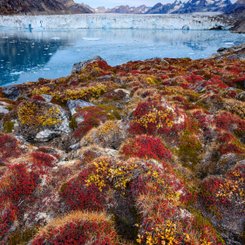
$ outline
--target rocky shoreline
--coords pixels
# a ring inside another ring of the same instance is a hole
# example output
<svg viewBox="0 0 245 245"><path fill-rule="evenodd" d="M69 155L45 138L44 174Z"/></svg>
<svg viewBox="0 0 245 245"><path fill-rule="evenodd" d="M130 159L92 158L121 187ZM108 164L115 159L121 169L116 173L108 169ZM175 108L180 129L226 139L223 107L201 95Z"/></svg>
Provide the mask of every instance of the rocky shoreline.
<svg viewBox="0 0 245 245"><path fill-rule="evenodd" d="M212 58L199 60L169 58L130 62L113 68L99 57L89 61L76 64L70 76L53 80L39 79L39 81L0 88L0 240L5 244L54 244L58 242L66 243L113 244L243 244L244 209L245 131L245 67L244 45L236 48L220 50L219 54Z"/></svg>

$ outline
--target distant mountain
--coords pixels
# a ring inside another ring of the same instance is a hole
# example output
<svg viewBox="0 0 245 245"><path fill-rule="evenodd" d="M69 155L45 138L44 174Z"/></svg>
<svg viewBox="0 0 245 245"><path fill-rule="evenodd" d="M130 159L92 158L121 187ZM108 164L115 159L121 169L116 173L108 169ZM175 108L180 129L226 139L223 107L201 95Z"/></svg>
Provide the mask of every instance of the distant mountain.
<svg viewBox="0 0 245 245"><path fill-rule="evenodd" d="M148 14L163 14L172 13L177 11L182 8L183 8L184 5L185 4L180 1L177 1L177 0L173 3L168 3L166 4L158 3L151 8L145 13Z"/></svg>
<svg viewBox="0 0 245 245"><path fill-rule="evenodd" d="M76 3L72 0L24 0L26 1L20 0L0 0L0 14L36 14L43 13L47 14L58 13L90 13L92 12L91 8L88 7L82 4L78 4Z"/></svg>
<svg viewBox="0 0 245 245"><path fill-rule="evenodd" d="M228 9L225 13L232 17L234 21L234 25L232 29L232 31L234 31L240 33L245 33L245 0L239 0L233 4L232 8Z"/></svg>
<svg viewBox="0 0 245 245"><path fill-rule="evenodd" d="M131 7L127 5L123 5L110 9L106 9L105 12L107 13L111 13L128 14L143 14L147 12L150 8L150 7L145 6L147 5L143 5L136 7Z"/></svg>
<svg viewBox="0 0 245 245"><path fill-rule="evenodd" d="M89 6L81 3L82 4L75 3L74 0L57 0L60 2L66 7L69 12L74 13L78 13L76 14L83 13L91 13L95 11Z"/></svg>
<svg viewBox="0 0 245 245"><path fill-rule="evenodd" d="M106 13L108 9L103 6L99 6L101 7L94 8L94 12L97 13Z"/></svg>
<svg viewBox="0 0 245 245"><path fill-rule="evenodd" d="M226 12L227 10L228 9L232 7L232 4L230 0L189 0L186 2L184 2L176 0L174 3L163 4L159 3L154 6L145 13L150 14L168 14L172 13L177 14L191 13L198 12Z"/></svg>
<svg viewBox="0 0 245 245"><path fill-rule="evenodd" d="M245 0L239 0L235 2L230 9L227 9L226 13L244 13L245 15ZM245 20L245 16L244 14L244 18Z"/></svg>

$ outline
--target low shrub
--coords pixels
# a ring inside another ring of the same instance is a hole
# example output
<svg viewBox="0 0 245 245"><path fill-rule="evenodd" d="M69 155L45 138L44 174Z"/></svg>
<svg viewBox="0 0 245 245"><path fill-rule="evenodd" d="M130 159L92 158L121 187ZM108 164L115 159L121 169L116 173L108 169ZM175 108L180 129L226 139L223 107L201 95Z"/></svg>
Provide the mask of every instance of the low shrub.
<svg viewBox="0 0 245 245"><path fill-rule="evenodd" d="M191 132L186 130L187 131L184 131L180 137L179 142L178 154L184 166L194 169L197 164L201 161L202 147L202 145L198 137Z"/></svg>
<svg viewBox="0 0 245 245"><path fill-rule="evenodd" d="M185 115L180 112L178 108L173 108L169 105L156 101L148 101L146 102L139 103L137 107L133 113L133 119L130 124L129 132L133 134L145 134L156 135L160 134L171 136L169 135L174 135L185 128Z"/></svg>
<svg viewBox="0 0 245 245"><path fill-rule="evenodd" d="M47 226L40 230L31 243L32 245L51 244L80 244L103 245L111 245L118 244L118 237L113 225L113 222L103 213L86 213L77 211L69 214L62 218L56 219L50 222Z"/></svg>
<svg viewBox="0 0 245 245"><path fill-rule="evenodd" d="M153 158L159 160L170 160L171 158L171 153L165 146L160 138L146 135L139 135L132 139L129 139L121 148L121 153L126 156L131 157L136 157L150 159L148 158Z"/></svg>
<svg viewBox="0 0 245 245"><path fill-rule="evenodd" d="M16 207L10 203L1 204L0 202L0 239L2 239L7 234L14 222L17 218L16 209Z"/></svg>
<svg viewBox="0 0 245 245"><path fill-rule="evenodd" d="M4 161L9 159L10 158L16 158L21 155L21 150L18 143L17 139L13 136L8 134L0 134L0 161Z"/></svg>
<svg viewBox="0 0 245 245"><path fill-rule="evenodd" d="M32 194L37 186L38 182L38 176L34 173L33 172L28 170L25 164L16 164L9 166L7 171L4 174L0 180L0 203L7 201L5 200L10 200L14 203L18 203L21 199L23 200L29 198Z"/></svg>
<svg viewBox="0 0 245 245"><path fill-rule="evenodd" d="M101 210L105 208L106 200L105 196L106 194L106 188L100 188L93 183L87 184L89 177L93 172L92 169L84 169L76 176L72 178L67 182L62 185L60 189L60 195L70 210L84 210L97 211Z"/></svg>

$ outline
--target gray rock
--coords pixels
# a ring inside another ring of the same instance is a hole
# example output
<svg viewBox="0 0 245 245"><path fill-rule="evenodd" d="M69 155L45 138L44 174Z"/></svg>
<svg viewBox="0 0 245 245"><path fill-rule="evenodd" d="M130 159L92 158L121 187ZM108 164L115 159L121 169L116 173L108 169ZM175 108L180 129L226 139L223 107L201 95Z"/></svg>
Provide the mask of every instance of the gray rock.
<svg viewBox="0 0 245 245"><path fill-rule="evenodd" d="M215 174L224 174L230 169L236 165L237 163L243 159L243 156L233 153L227 153L229 154L222 155L218 162L217 162L215 170Z"/></svg>
<svg viewBox="0 0 245 245"><path fill-rule="evenodd" d="M38 132L35 137L35 141L42 142L46 142L60 135L59 134L59 133L54 131L54 130L45 129L45 130Z"/></svg>
<svg viewBox="0 0 245 245"><path fill-rule="evenodd" d="M16 100L19 97L20 93L19 88L17 86L11 85L12 86L7 86L3 88L2 93L8 98L12 100Z"/></svg>
<svg viewBox="0 0 245 245"><path fill-rule="evenodd" d="M105 61L99 56L95 56L95 57L89 60L82 62L77 63L73 65L72 72L73 73L77 73L86 68L87 65L92 63L96 61Z"/></svg>
<svg viewBox="0 0 245 245"><path fill-rule="evenodd" d="M69 100L67 103L67 105L70 111L71 115L74 115L76 112L77 108L81 108L94 106L94 104L88 102L83 100Z"/></svg>
<svg viewBox="0 0 245 245"><path fill-rule="evenodd" d="M42 142L46 142L51 140L56 137L60 137L68 134L72 131L71 130L69 126L69 119L68 114L63 108L58 105L46 102L40 101L32 101L33 104L39 108L38 116L44 117L49 116L50 110L55 112L55 114L51 115L50 116L52 118L57 121L57 122L51 125L44 125L35 123L31 124L31 123L22 124L20 119L18 120L19 124L18 129L19 134L23 136L27 141Z"/></svg>
<svg viewBox="0 0 245 245"><path fill-rule="evenodd" d="M9 111L5 105L1 105L0 103L0 114L7 114Z"/></svg>
<svg viewBox="0 0 245 245"><path fill-rule="evenodd" d="M45 94L40 95L45 99L46 102L51 102L51 101L53 97L51 95Z"/></svg>
<svg viewBox="0 0 245 245"><path fill-rule="evenodd" d="M240 93L236 96L236 100L237 99L241 101L245 101L245 91L244 91Z"/></svg>

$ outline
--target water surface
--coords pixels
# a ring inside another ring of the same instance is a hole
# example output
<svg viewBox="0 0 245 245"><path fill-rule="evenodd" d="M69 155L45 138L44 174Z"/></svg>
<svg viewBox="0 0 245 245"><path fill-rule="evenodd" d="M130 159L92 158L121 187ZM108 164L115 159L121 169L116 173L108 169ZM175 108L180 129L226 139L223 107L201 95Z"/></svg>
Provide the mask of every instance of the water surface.
<svg viewBox="0 0 245 245"><path fill-rule="evenodd" d="M0 85L7 85L15 83L22 83L28 81L35 81L39 78L55 78L68 75L74 63L90 59L98 55L107 60L110 65L117 65L132 60L139 60L157 57L189 57L194 59L210 57L219 47L228 47L240 44L245 42L245 34L233 34L227 31L187 31L167 30L163 31L157 30L79 30L68 31L66 30L54 31L37 31L33 32L25 31L0 29Z"/></svg>

